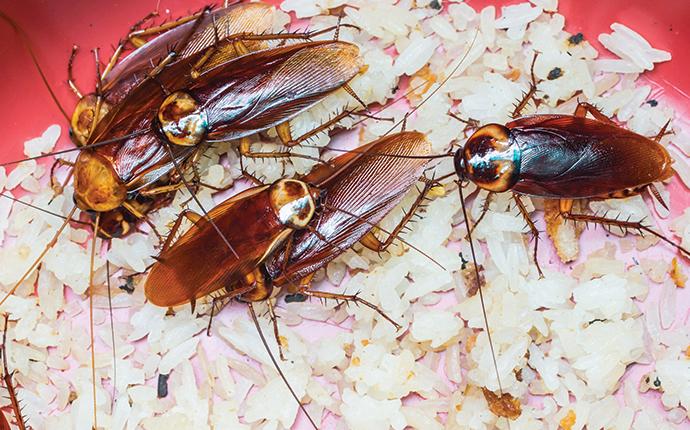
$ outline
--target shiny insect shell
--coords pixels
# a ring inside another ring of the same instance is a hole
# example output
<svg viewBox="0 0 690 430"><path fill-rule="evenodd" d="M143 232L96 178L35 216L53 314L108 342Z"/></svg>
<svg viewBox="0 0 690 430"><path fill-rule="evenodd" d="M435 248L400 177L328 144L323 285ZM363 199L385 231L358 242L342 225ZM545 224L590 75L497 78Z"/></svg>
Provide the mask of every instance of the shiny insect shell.
<svg viewBox="0 0 690 430"><path fill-rule="evenodd" d="M573 200L581 199L625 198L648 189L652 195L665 205L653 183L666 180L674 175L671 156L659 142L665 131L665 127L654 140L622 128L589 104L580 103L574 115L544 114L520 117L504 125L490 124L479 128L454 155L455 171L460 178L472 181L479 187L492 192L512 191L518 208L535 236L539 235L518 195L526 195L550 199L558 199L560 215L566 220L591 223L628 230L636 230L655 235L689 256L686 250L637 220L620 220L597 215L572 213ZM535 242L534 258L540 275L536 246ZM594 118L585 117L590 113Z"/></svg>
<svg viewBox="0 0 690 430"><path fill-rule="evenodd" d="M308 287L310 276L368 234L376 224L398 204L421 175L428 161L422 157L430 153L430 146L423 134L415 132L403 132L384 137L361 148L358 152L341 155L332 161L333 167L321 167L301 179L284 179L272 184L249 189L225 201L208 213L241 257L233 257L206 219L195 217L195 224L172 245L165 246L147 276L145 290L148 301L159 306L175 306L190 302L224 288L226 297L249 301L264 300L271 295L272 287L287 286L293 293L299 281L302 294L324 297ZM388 154L418 157L414 158L389 158Z"/></svg>

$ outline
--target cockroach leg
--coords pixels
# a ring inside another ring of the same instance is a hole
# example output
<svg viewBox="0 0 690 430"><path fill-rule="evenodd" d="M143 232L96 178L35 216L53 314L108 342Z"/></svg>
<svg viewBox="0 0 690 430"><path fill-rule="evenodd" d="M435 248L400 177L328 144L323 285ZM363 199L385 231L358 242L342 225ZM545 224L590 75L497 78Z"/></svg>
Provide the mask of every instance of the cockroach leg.
<svg viewBox="0 0 690 430"><path fill-rule="evenodd" d="M513 197L517 207L522 215L529 228L534 239L534 250L533 254L534 260L540 279L545 278L539 264L538 256L539 231L536 227L535 223L531 219L527 210L520 198L518 194L513 193Z"/></svg>
<svg viewBox="0 0 690 430"><path fill-rule="evenodd" d="M479 121L474 119L470 118L466 120L461 117L457 114L451 111L448 111L447 114L452 118L460 122L465 124L466 126L463 131L466 131L470 129L475 129L479 127L480 125Z"/></svg>
<svg viewBox="0 0 690 430"><path fill-rule="evenodd" d="M211 336L211 330L213 318L219 313L230 300L237 298L256 289L256 285L252 284L247 285L232 289L227 292L212 298L211 307L209 314L209 322L207 328L207 336Z"/></svg>
<svg viewBox="0 0 690 430"><path fill-rule="evenodd" d="M645 232L657 237L667 243L674 247L681 252L687 257L690 257L690 251L669 239L664 235L643 224L644 220L636 221L624 220L594 215L580 214L573 214L570 207L565 210L563 204L561 204L560 213L563 218L575 222L579 222L599 224L606 227L616 227L620 228L622 232L626 233L630 230L635 230L641 233Z"/></svg>
<svg viewBox="0 0 690 430"><path fill-rule="evenodd" d="M184 219L189 220L192 224L196 224L204 217L188 209L184 209L178 216L175 222L169 232L163 244L161 252L169 249L175 236L176 236L179 230Z"/></svg>
<svg viewBox="0 0 690 430"><path fill-rule="evenodd" d="M649 192L666 210L670 210L670 209L665 201L656 187L653 183L650 183L646 188Z"/></svg>
<svg viewBox="0 0 690 430"><path fill-rule="evenodd" d="M521 116L522 112L527 106L536 93L537 89L537 85L536 78L534 74L534 70L535 64L539 54L539 52L535 52L531 65L530 71L531 77L531 82L528 91L523 94L523 98L516 104L514 109L511 115L513 119L517 118Z"/></svg>
<svg viewBox="0 0 690 430"><path fill-rule="evenodd" d="M597 107L589 103L585 102L578 102L578 105L573 116L578 117L585 117L587 113L591 114L596 120L609 124L617 126L617 124L607 116L600 111Z"/></svg>
<svg viewBox="0 0 690 430"><path fill-rule="evenodd" d="M59 195L63 193L65 187L70 180L73 174L74 163L63 159L57 158L51 167L50 174L50 181L51 187L54 191L54 195L52 199ZM70 167L69 173L63 182L61 183L55 178L56 168L66 166Z"/></svg>
<svg viewBox="0 0 690 430"><path fill-rule="evenodd" d="M177 27L188 22L195 20L204 14L207 10L204 10L195 14L180 18L174 21L169 22L156 26L145 29L138 29L145 21L159 14L157 11L152 12L140 21L134 24L126 39L130 40L135 39L142 40L141 38L152 35L159 34Z"/></svg>
<svg viewBox="0 0 690 430"><path fill-rule="evenodd" d="M68 76L68 80L67 82L70 88L80 100L83 98L83 93L79 90L75 80L73 76L73 63L79 49L78 45L73 45L70 56L68 62L68 67L67 72Z"/></svg>
<svg viewBox="0 0 690 430"><path fill-rule="evenodd" d="M489 210L490 204L493 199L495 193L489 191L483 203L480 215L474 224L469 231L469 236L473 233L480 223L484 218L486 214Z"/></svg>
<svg viewBox="0 0 690 430"><path fill-rule="evenodd" d="M383 252L389 247L415 215L417 209L421 207L425 201L428 193L437 183L433 181L429 181L424 183L424 186L410 208L404 212L404 216L401 220L390 233L384 241L379 240L376 236L375 231L377 230L376 226L360 239L360 244L373 251L378 252Z"/></svg>
<svg viewBox="0 0 690 430"><path fill-rule="evenodd" d="M8 325L8 319L9 315L5 313L4 320L4 327L2 339L2 344L0 347L0 355L2 355L3 374L2 378L8 393L11 404L17 423L17 427L21 430L26 430L26 421L22 413L15 387L12 379L13 373L9 372L9 367L7 363L6 340Z"/></svg>
<svg viewBox="0 0 690 430"><path fill-rule="evenodd" d="M283 351L281 339L279 332L278 321L278 316L276 315L274 307L270 299L266 301L266 303L268 309L268 313L273 326L274 334L278 347L279 354L281 361L286 361Z"/></svg>
<svg viewBox="0 0 690 430"><path fill-rule="evenodd" d="M652 138L655 142L659 143L662 138L666 135L671 134L673 134L673 130L667 131L668 127L670 124L671 120L669 119L660 130L657 135L653 138Z"/></svg>
<svg viewBox="0 0 690 430"><path fill-rule="evenodd" d="M399 331L402 327L385 313L377 306L363 299L356 294L350 295L336 293L317 291L312 290L307 287L299 291L302 295L324 299L332 299L337 301L350 302L366 306L375 311L394 326Z"/></svg>

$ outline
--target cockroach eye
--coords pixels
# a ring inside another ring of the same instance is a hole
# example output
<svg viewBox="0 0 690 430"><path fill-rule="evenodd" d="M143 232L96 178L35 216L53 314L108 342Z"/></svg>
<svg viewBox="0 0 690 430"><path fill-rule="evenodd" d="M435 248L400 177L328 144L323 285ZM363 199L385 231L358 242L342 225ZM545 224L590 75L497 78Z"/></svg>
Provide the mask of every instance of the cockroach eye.
<svg viewBox="0 0 690 430"><path fill-rule="evenodd" d="M462 151L462 161L456 153L455 163L456 169L461 169L463 175L480 187L495 192L502 192L511 188L518 180L520 171L521 153L519 146L515 143L511 137L509 129L502 125L494 124L489 124L477 130L467 141Z"/></svg>
<svg viewBox="0 0 690 430"><path fill-rule="evenodd" d="M318 196L320 194L318 189L309 186L305 183L298 180L287 179L278 181L271 186L270 193L270 198L271 204L277 216L282 223L287 226L298 229L305 228L312 218L316 209L316 204L314 196Z"/></svg>
<svg viewBox="0 0 690 430"><path fill-rule="evenodd" d="M158 119L160 124L161 130L171 144L185 146L195 146L205 137L208 127L208 118L205 110L199 108L197 101L189 94L185 92L179 91L168 96L161 105L158 112Z"/></svg>

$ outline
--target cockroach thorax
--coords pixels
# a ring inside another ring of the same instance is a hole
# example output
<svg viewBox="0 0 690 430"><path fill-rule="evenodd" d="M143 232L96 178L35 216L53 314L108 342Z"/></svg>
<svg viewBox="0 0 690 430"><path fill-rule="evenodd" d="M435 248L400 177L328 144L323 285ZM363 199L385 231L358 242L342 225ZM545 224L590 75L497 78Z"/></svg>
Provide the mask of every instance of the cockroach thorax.
<svg viewBox="0 0 690 430"><path fill-rule="evenodd" d="M316 201L320 192L314 187L310 186L306 183L298 180L288 179L278 181L271 186L270 195L271 204L281 222L290 227L300 229L305 228L312 218L316 209Z"/></svg>
<svg viewBox="0 0 690 430"><path fill-rule="evenodd" d="M462 162L459 167L456 155L456 168L463 168L462 174L480 187L495 192L503 192L513 187L519 178L521 154L518 144L512 139L510 131L507 127L497 124L489 124L478 129L467 141L462 151Z"/></svg>

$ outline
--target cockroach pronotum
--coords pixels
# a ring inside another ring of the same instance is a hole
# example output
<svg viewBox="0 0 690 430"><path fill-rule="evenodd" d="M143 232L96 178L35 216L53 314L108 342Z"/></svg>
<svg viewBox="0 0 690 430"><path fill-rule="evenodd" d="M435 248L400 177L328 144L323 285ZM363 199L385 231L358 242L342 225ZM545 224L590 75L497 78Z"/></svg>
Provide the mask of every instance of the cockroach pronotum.
<svg viewBox="0 0 690 430"><path fill-rule="evenodd" d="M146 279L145 292L149 302L159 306L179 306L223 289L221 296L213 299L212 314L217 301L234 299L247 303L255 323L259 327L251 302L268 300L274 287L286 287L291 292L306 296L355 302L373 308L389 321L395 323L374 305L357 296L317 291L310 288L310 280L314 273L357 242L378 251L383 250L397 235L399 229L395 229L383 244L368 235L378 222L397 205L422 174L427 161L422 157L430 152L430 145L420 132L403 132L384 137L359 149L357 154L345 154L333 160L333 167L323 166L301 179L282 179L272 184L251 188L227 200L208 212L210 217L225 235L225 243L205 218L186 212L178 219ZM184 217L195 223L189 230L173 241ZM230 243L242 258L235 259L226 244ZM377 153L396 154L402 158L392 160ZM410 219L408 215L400 222L401 226ZM423 191L415 204L422 203ZM276 360L271 357L285 382Z"/></svg>
<svg viewBox="0 0 690 430"><path fill-rule="evenodd" d="M217 141L242 140L243 147L250 144L242 138L274 126L287 144L298 144L301 138L292 139L288 121L338 89L347 87L347 83L360 72L361 64L358 47L350 43L334 41L308 42L251 52L247 45L273 40L305 40L330 29L317 32L289 34L261 34L241 33L221 39L214 38L211 45L180 60L173 49L134 86L126 94L119 103L110 107L101 120L92 122L93 128L74 165L75 205L52 239L21 278L0 302L0 306L35 269L70 221L78 208L94 214L94 232L109 237L127 233L120 230L104 232L102 226L119 224L102 222L123 209L141 220L144 215L137 207L142 201L147 209L156 206L148 200L159 201L158 197L188 185L184 171L207 146ZM95 239L91 248L92 267L96 252ZM204 14L191 21L198 27ZM187 30L189 42L196 27ZM88 284L93 287L93 269ZM175 49L184 49L186 42ZM270 158L276 154L263 154Z"/></svg>

